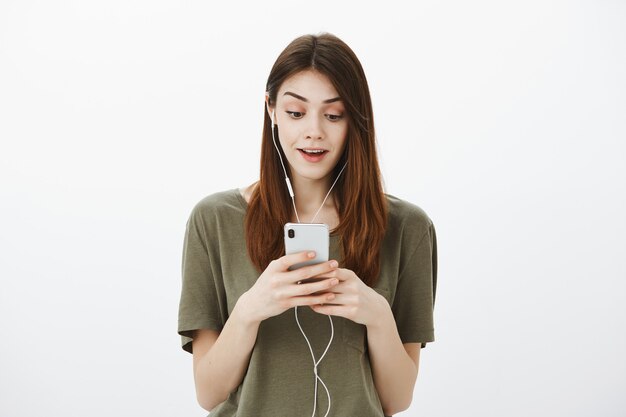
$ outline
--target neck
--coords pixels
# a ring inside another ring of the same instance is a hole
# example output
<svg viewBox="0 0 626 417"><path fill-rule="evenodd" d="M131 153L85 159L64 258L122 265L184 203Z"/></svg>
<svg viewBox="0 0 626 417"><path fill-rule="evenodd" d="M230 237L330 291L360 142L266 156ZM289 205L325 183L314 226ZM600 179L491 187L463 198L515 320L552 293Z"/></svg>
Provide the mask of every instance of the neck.
<svg viewBox="0 0 626 417"><path fill-rule="evenodd" d="M302 222L310 222L322 204L334 180L328 177L320 180L313 180L295 176L292 180L295 197L295 202L299 217ZM335 209L334 201L333 197L334 189L327 198L315 221L318 222L324 211Z"/></svg>

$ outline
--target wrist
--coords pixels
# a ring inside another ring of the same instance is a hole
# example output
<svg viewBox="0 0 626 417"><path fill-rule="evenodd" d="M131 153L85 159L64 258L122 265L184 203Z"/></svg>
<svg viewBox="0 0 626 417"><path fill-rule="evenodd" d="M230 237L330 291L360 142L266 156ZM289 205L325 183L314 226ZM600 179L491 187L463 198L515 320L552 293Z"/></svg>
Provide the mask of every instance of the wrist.
<svg viewBox="0 0 626 417"><path fill-rule="evenodd" d="M376 298L376 303L375 314L370 322L366 326L368 331L377 331L381 329L389 328L390 323L395 326L395 319L393 313L389 304L384 296L373 290Z"/></svg>
<svg viewBox="0 0 626 417"><path fill-rule="evenodd" d="M235 305L231 314L231 317L235 316L235 320L239 322L243 325L247 327L258 327L261 321L254 316L252 311L250 311L250 305L247 297L248 293L244 292L237 301Z"/></svg>

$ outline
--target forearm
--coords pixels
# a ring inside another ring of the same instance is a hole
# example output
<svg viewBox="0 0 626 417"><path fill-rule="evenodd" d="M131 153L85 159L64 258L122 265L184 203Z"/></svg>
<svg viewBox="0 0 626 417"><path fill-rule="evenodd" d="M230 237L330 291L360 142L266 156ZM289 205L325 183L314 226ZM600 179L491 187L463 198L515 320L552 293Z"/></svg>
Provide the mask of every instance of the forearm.
<svg viewBox="0 0 626 417"><path fill-rule="evenodd" d="M229 394L235 390L241 383L248 367L250 356L256 340L259 326L259 322L250 321L243 312L241 296L211 349L200 359L194 376L198 402L209 411L218 404L226 400Z"/></svg>
<svg viewBox="0 0 626 417"><path fill-rule="evenodd" d="M369 352L374 381L385 415L391 415L407 409L412 401L413 391L418 371L415 364L405 349L398 333L395 321L391 309L387 308L385 312L376 323L367 326L367 332Z"/></svg>

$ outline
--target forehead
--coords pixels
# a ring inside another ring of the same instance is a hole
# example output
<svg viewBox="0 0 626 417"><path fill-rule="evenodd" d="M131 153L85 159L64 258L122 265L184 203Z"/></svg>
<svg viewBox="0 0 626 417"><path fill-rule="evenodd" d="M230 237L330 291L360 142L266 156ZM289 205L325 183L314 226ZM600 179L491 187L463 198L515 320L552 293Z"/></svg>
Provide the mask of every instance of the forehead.
<svg viewBox="0 0 626 417"><path fill-rule="evenodd" d="M300 101L290 96L282 96L287 91L295 93L308 99L310 104L319 104L326 100L340 96L326 75L313 70L306 70L295 74L285 80L278 91L278 100L292 99Z"/></svg>

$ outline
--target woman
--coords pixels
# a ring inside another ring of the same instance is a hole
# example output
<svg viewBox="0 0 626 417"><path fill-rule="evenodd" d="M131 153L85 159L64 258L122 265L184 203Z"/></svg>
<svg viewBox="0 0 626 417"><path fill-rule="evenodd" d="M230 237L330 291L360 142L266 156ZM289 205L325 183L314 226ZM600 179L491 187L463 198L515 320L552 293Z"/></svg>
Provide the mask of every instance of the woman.
<svg viewBox="0 0 626 417"><path fill-rule="evenodd" d="M436 236L432 221L420 207L383 192L376 150L372 107L367 82L359 60L346 44L332 34L304 35L291 42L276 60L267 81L264 111L260 180L248 186L215 193L202 199L193 209L186 226L182 270L183 278L178 327L183 349L193 354L194 378L198 403L213 416L360 416L388 416L409 408L419 367L419 350L434 339L433 316L437 271ZM291 270L289 266L308 260L306 252L284 255L283 227L286 222L325 222L330 228L330 261ZM284 177L289 176L293 199ZM315 276L317 282L301 282Z"/></svg>

